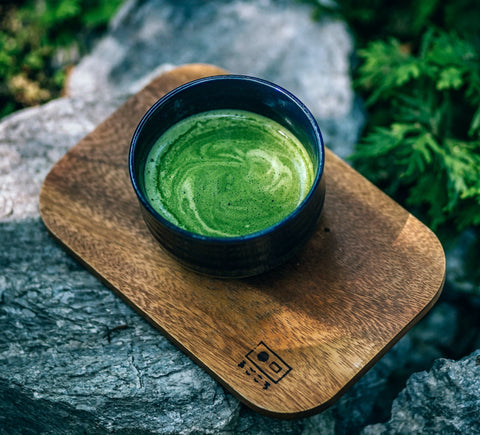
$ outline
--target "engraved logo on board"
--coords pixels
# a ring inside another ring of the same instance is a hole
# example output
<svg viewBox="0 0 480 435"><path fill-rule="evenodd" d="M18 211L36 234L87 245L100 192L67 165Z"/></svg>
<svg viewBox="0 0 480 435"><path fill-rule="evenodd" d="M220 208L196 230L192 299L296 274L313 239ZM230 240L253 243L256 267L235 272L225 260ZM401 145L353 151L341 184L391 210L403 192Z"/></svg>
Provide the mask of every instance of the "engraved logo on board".
<svg viewBox="0 0 480 435"><path fill-rule="evenodd" d="M284 360L264 343L260 342L257 346L248 352L245 357L237 366L245 370L244 373L248 376L252 376L253 381L262 385L262 389L267 390L271 385L272 381L275 385L284 378L292 369Z"/></svg>

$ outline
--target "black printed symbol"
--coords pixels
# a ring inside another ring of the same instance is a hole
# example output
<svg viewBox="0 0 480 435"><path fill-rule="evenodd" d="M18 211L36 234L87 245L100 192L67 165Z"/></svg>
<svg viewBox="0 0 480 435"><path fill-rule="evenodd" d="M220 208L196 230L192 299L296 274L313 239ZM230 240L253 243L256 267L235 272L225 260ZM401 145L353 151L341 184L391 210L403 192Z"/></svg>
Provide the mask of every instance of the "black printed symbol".
<svg viewBox="0 0 480 435"><path fill-rule="evenodd" d="M270 369L275 373L279 373L282 369L274 360L269 366Z"/></svg>
<svg viewBox="0 0 480 435"><path fill-rule="evenodd" d="M246 354L246 358L263 374L276 384L293 369L277 354L262 342L260 342L256 347ZM266 389L271 385L266 381L263 389ZM249 369L255 371L252 367Z"/></svg>
<svg viewBox="0 0 480 435"><path fill-rule="evenodd" d="M257 359L261 362L266 362L269 358L269 354L267 352L263 351L261 351L261 352L257 354Z"/></svg>
<svg viewBox="0 0 480 435"><path fill-rule="evenodd" d="M264 383L263 384L263 388L264 390L268 389L268 388L270 384L266 381L263 380L263 376L259 373L250 365L248 365L246 360L242 360L237 366L240 368L245 369L243 373L248 376L251 376L254 382L258 384Z"/></svg>

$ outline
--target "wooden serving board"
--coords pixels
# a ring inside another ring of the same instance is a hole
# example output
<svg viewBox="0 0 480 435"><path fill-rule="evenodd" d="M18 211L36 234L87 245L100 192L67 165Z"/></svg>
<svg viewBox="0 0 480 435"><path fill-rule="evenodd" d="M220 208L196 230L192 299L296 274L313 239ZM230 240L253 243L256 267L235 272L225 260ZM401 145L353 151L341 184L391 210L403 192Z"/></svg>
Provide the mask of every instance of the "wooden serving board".
<svg viewBox="0 0 480 435"><path fill-rule="evenodd" d="M130 140L137 124L150 106L168 91L187 81L224 72L214 66L195 64L175 69L160 76L128 101L73 148L55 165L44 181L40 196L40 211L45 224L54 237L119 295L227 388L253 409L276 417L298 417L322 410L328 406L362 375L416 322L429 310L438 298L444 282L445 264L443 249L434 234L414 217L327 149L326 156L326 179L327 191L323 215L316 232L303 251L283 267L258 277L239 280L222 280L199 275L184 268L162 250L146 228L129 179L127 161Z"/></svg>

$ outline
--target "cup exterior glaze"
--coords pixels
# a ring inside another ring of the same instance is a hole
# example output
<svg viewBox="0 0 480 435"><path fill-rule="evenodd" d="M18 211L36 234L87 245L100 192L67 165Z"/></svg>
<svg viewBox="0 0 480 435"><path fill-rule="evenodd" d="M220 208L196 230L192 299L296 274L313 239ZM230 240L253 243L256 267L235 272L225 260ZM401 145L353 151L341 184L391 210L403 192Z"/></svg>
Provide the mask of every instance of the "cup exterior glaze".
<svg viewBox="0 0 480 435"><path fill-rule="evenodd" d="M325 159L324 145L320 130L312 114L296 97L286 90L270 82L250 76L227 75L207 77L190 82L175 89L156 102L145 114L132 137L129 154L129 171L132 184L139 201L143 217L148 228L164 249L185 266L198 272L217 277L230 278L248 277L265 272L282 264L295 254L304 245L314 232L323 207L325 195L324 167ZM243 236L226 238L205 236L187 231L166 220L153 208L146 198L144 184L144 167L149 151L158 138L170 127L184 118L201 112L217 109L234 109L251 111L272 119L291 131L303 144L309 153L313 163L315 174L313 185L302 203L288 216L274 225L258 232Z"/></svg>

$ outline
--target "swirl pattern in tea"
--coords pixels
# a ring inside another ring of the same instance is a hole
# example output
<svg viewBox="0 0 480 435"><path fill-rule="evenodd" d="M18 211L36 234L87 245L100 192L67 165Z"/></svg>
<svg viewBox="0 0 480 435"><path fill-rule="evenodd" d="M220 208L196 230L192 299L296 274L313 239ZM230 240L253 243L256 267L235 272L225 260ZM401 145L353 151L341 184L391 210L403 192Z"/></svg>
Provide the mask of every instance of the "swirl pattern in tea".
<svg viewBox="0 0 480 435"><path fill-rule="evenodd" d="M172 126L159 138L150 151L145 168L145 188L147 197L154 209L169 221L182 228L201 235L217 237L234 237L247 235L267 228L287 217L303 200L313 184L314 170L309 154L299 140L287 129L269 118L250 112L238 110L214 110L189 117Z"/></svg>

